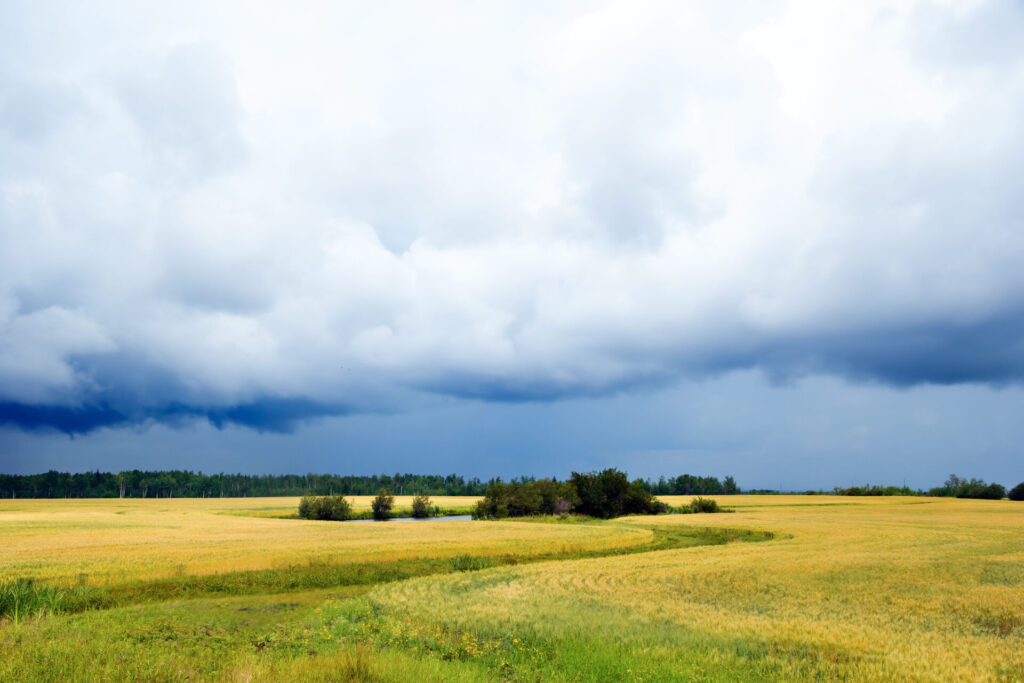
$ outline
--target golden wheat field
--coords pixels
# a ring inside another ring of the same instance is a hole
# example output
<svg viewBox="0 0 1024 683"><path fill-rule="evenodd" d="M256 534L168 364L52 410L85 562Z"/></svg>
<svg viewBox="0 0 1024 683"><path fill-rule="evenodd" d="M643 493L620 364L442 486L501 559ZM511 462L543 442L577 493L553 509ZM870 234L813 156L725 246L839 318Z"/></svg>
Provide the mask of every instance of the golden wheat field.
<svg viewBox="0 0 1024 683"><path fill-rule="evenodd" d="M586 525L527 525L515 522L425 521L377 524L356 522L331 523L279 518L297 510L298 498L212 499L32 500L0 500L0 539L4 539L0 560L0 578L28 578L63 584L104 584L231 571L269 569L309 563L349 563L425 557L448 557L470 552L477 555L531 554L629 546L647 542L651 531ZM468 506L475 498L438 497L431 500L441 506ZM368 507L372 496L351 497L355 508ZM397 508L411 503L411 498L396 497Z"/></svg>
<svg viewBox="0 0 1024 683"><path fill-rule="evenodd" d="M449 557L591 551L633 547L633 554L548 560L511 566L476 566L351 590L307 590L285 595L227 595L181 599L48 616L0 625L0 647L10 654L0 667L2 680L521 680L525 681L792 680L1024 680L1024 503L924 498L855 498L828 496L735 496L717 498L732 514L666 515L580 523L489 522L333 523L256 516L297 504L293 499L205 500L0 501L0 580L32 576L44 581L73 582L80 572L108 583L305 563ZM772 539L637 552L663 529L715 535L707 529L747 529L774 532Z"/></svg>
<svg viewBox="0 0 1024 683"><path fill-rule="evenodd" d="M636 555L496 569L487 577L445 576L379 588L372 597L382 605L397 605L417 623L447 619L472 632L495 634L503 630L558 633L590 630L597 641L635 638L655 649L696 644L706 652L708 668L736 659L770 657L781 662L781 675L866 679L977 680L1024 677L1024 505L1007 501L975 501L908 498L854 498L789 496L737 497L719 500L739 511L733 515L698 515L645 519L643 523L746 527L772 530L779 536L772 542L682 549ZM608 523L610 528L631 527L639 520L625 518ZM622 623L639 625L632 636L617 628ZM600 614L616 614L614 622L601 625Z"/></svg>

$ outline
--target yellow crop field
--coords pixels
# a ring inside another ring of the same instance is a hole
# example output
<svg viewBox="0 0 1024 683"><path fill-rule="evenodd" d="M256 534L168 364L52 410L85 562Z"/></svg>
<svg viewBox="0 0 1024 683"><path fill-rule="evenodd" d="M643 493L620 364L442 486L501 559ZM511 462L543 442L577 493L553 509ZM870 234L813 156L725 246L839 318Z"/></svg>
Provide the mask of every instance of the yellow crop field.
<svg viewBox="0 0 1024 683"><path fill-rule="evenodd" d="M1012 502L909 498L845 498L829 496L736 496L717 500L739 510L733 515L698 515L643 518L643 524L719 526L771 529L780 537L769 543L726 545L496 569L485 576L452 575L418 580L377 588L372 601L412 623L444 623L486 641L510 632L531 633L552 641L585 635L596 641L627 642L653 660L673 661L672 648L696 648L707 671L738 664L763 665L762 674L787 678L817 677L866 679L963 680L1024 679L1024 505ZM640 518L609 521L609 528L631 528Z"/></svg>
<svg viewBox="0 0 1024 683"><path fill-rule="evenodd" d="M610 521L342 523L255 516L294 508L296 499L44 501L0 501L0 580L32 575L44 581L74 583L79 572L107 585L169 577L173 587L218 572L318 563L393 562L389 567L447 557L424 574L309 588L273 585L271 590L224 590L148 596L144 582L127 602L0 623L0 680L522 680L526 681L801 680L1024 680L1024 503L911 497L733 496L716 498L733 513L625 517ZM704 544L652 545L671 535L704 539ZM499 556L512 559L496 565L476 559ZM767 533L747 538L735 530L756 530Z"/></svg>
<svg viewBox="0 0 1024 683"><path fill-rule="evenodd" d="M629 546L647 542L651 531L623 529L609 533L609 529L598 525L529 525L513 522L479 524L468 521L428 521L375 523L310 521L272 517L296 511L298 498L210 499L26 500L0 500L0 579L28 578L69 585L84 581L91 585L233 571L278 568L296 564L380 561L425 557L449 557L470 552L476 555L529 554ZM432 500L442 506L469 506L476 498L439 497ZM370 496L354 497L355 507L369 507ZM408 502L398 496L397 507Z"/></svg>

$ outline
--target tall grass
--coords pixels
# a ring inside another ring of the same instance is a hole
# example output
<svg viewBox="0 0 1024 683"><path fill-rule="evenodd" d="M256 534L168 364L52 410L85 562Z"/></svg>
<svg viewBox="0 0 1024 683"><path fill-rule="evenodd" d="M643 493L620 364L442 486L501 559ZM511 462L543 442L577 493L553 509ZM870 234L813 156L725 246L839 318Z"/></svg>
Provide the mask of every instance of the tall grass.
<svg viewBox="0 0 1024 683"><path fill-rule="evenodd" d="M38 583L31 579L21 579L0 583L0 619L7 618L17 623L29 617L45 614L57 614L65 611L74 598L82 594L84 589L67 589Z"/></svg>

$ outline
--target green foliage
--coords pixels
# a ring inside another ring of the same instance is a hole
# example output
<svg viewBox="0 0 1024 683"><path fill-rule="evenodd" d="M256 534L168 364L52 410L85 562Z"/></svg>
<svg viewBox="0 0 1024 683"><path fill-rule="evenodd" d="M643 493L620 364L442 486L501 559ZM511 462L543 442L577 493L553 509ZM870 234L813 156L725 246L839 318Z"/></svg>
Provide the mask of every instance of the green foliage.
<svg viewBox="0 0 1024 683"><path fill-rule="evenodd" d="M479 519L491 519L528 516L542 514L561 514L569 511L576 499L572 488L566 483L558 482L552 478L533 481L494 482L488 486L484 499L478 503L473 515Z"/></svg>
<svg viewBox="0 0 1024 683"><path fill-rule="evenodd" d="M208 474L184 470L101 472L69 473L52 470L45 473L29 475L0 474L0 498L201 497L249 497L323 495L371 495L385 487L400 494L416 491L435 496L483 496L489 485L501 481L496 479L485 482L477 478L466 479L458 475L384 474L366 476L329 474L282 475ZM657 495L716 495L740 493L733 477L726 477L724 483L715 478L684 474L673 478L642 482L650 493Z"/></svg>
<svg viewBox="0 0 1024 683"><path fill-rule="evenodd" d="M628 514L656 514L667 511L668 506L654 499L641 480L628 481L626 474L610 467L598 473L572 473L569 483L575 490L579 503L574 507L574 512L600 518L610 518Z"/></svg>
<svg viewBox="0 0 1024 683"><path fill-rule="evenodd" d="M383 521L389 519L394 502L394 498L389 489L385 488L381 488L371 503L374 519Z"/></svg>
<svg viewBox="0 0 1024 683"><path fill-rule="evenodd" d="M689 507L692 513L717 513L722 511L717 502L713 499L707 499L699 496L691 500Z"/></svg>
<svg viewBox="0 0 1024 683"><path fill-rule="evenodd" d="M1021 482L1010 490L1008 494L1008 499L1016 501L1024 501L1024 482Z"/></svg>
<svg viewBox="0 0 1024 683"><path fill-rule="evenodd" d="M929 495L935 496L980 499L988 499L999 500L1006 496L1005 487L995 483L988 484L980 479L973 478L969 480L963 479L952 473L945 483L943 487L937 487L929 490Z"/></svg>
<svg viewBox="0 0 1024 683"><path fill-rule="evenodd" d="M609 519L627 514L657 514L668 510L668 506L655 499L641 480L629 481L623 472L610 468L598 473L573 473L568 482L549 479L492 483L473 514L476 519L494 519L540 515L563 515L571 513Z"/></svg>
<svg viewBox="0 0 1024 683"><path fill-rule="evenodd" d="M432 509L429 497L421 494L414 497L412 501L412 516L415 518L426 518L432 515Z"/></svg>
<svg viewBox="0 0 1024 683"><path fill-rule="evenodd" d="M732 476L727 476L724 483L711 476L703 477L687 474L683 474L676 477L667 479L662 476L657 482L647 481L643 483L647 490L656 495L728 495L737 494L741 491Z"/></svg>
<svg viewBox="0 0 1024 683"><path fill-rule="evenodd" d="M366 476L329 474L281 475L213 474L180 470L152 471L133 470L116 473L94 471L74 474L52 470L45 473L28 475L0 474L0 498L34 498L201 497L253 497L319 495L372 495L383 486L397 492L416 491L435 496L480 496L486 491L487 483L476 478L466 479L458 475L384 474Z"/></svg>
<svg viewBox="0 0 1024 683"><path fill-rule="evenodd" d="M901 487L891 486L866 485L862 487L856 486L845 488L836 487L833 492L835 495L858 496L910 496L921 495L921 491L916 491L905 486Z"/></svg>
<svg viewBox="0 0 1024 683"><path fill-rule="evenodd" d="M17 580L0 583L0 618L6 617L17 623L26 618L42 614L57 614L65 611L65 602L71 591L50 585L37 583L31 579L17 579Z"/></svg>
<svg viewBox="0 0 1024 683"><path fill-rule="evenodd" d="M496 562L495 558L466 555L456 556L451 558L450 562L452 570L458 572L475 571L496 566Z"/></svg>
<svg viewBox="0 0 1024 683"><path fill-rule="evenodd" d="M334 496L304 496L300 501L298 510L299 516L305 519L343 521L351 518L352 512L350 503L341 495Z"/></svg>

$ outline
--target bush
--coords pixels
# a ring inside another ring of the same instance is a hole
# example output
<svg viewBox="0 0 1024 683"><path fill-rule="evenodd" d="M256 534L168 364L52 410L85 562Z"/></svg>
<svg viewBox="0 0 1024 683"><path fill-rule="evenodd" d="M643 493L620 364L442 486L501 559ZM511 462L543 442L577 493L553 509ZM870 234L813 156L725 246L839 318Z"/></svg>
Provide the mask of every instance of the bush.
<svg viewBox="0 0 1024 683"><path fill-rule="evenodd" d="M1016 486L1011 489L1008 494L1008 499L1016 501L1024 501L1024 482L1021 482Z"/></svg>
<svg viewBox="0 0 1024 683"><path fill-rule="evenodd" d="M722 512L716 500L712 499L706 499L700 496L699 496L691 500L689 507L692 513L715 513Z"/></svg>
<svg viewBox="0 0 1024 683"><path fill-rule="evenodd" d="M391 510L393 506L394 499L389 489L385 488L381 488L376 496L371 503L374 519L379 520L385 520L389 519Z"/></svg>
<svg viewBox="0 0 1024 683"><path fill-rule="evenodd" d="M429 496L424 495L416 495L412 501L412 516L415 518L426 518L431 516L431 509Z"/></svg>
<svg viewBox="0 0 1024 683"><path fill-rule="evenodd" d="M351 505L342 495L334 496L305 496L300 500L299 509L299 516L305 519L343 521L351 518Z"/></svg>
<svg viewBox="0 0 1024 683"><path fill-rule="evenodd" d="M493 558L477 557L469 555L461 555L450 558L450 562L453 570L463 572L480 570L496 566L496 562Z"/></svg>

